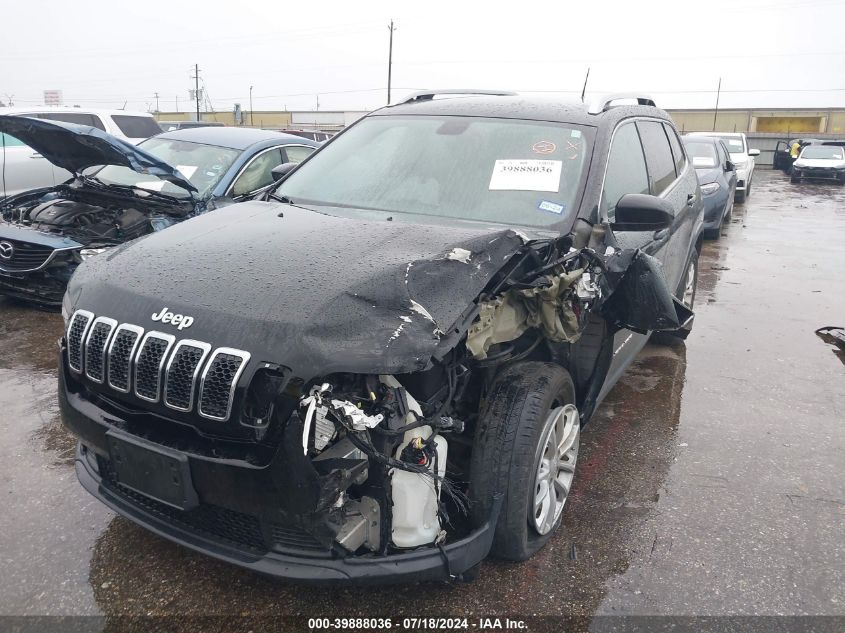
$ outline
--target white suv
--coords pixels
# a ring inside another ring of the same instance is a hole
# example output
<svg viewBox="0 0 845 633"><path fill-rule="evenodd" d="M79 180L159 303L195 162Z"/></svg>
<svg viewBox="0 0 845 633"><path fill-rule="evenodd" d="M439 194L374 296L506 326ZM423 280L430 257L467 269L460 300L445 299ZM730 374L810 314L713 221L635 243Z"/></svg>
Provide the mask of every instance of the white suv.
<svg viewBox="0 0 845 633"><path fill-rule="evenodd" d="M0 109L0 116L13 115L60 121L91 126L135 144L163 131L150 113L116 110L88 109L65 107L24 108L17 107ZM70 173L53 165L32 149L13 137L6 135L0 135L0 169L3 173L3 178L0 184L0 198L15 195L31 189L53 186L71 178Z"/></svg>
<svg viewBox="0 0 845 633"><path fill-rule="evenodd" d="M723 140L729 151L731 160L736 167L737 175L737 181L735 198L737 202L743 203L750 194L755 162L755 157L760 155L760 149L749 149L746 134L739 133L692 132L691 136L699 135L719 138Z"/></svg>

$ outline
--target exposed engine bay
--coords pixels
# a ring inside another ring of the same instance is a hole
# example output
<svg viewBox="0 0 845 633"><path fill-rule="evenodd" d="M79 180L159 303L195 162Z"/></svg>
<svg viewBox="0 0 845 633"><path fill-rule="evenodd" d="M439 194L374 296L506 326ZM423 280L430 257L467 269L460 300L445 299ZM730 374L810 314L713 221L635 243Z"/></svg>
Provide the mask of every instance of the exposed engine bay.
<svg viewBox="0 0 845 633"><path fill-rule="evenodd" d="M127 195L113 195L76 186L63 186L56 191L35 196L31 194L19 196L8 204L3 211L3 219L12 224L70 238L84 246L101 247L116 245L169 226L177 219L186 215L186 208L171 204L153 203L139 199L137 203L127 201Z"/></svg>

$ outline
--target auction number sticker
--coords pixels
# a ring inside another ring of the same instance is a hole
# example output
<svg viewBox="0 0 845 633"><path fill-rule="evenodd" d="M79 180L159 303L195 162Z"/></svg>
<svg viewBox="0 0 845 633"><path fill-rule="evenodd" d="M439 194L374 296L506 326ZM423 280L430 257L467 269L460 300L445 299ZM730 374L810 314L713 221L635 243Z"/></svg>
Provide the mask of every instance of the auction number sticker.
<svg viewBox="0 0 845 633"><path fill-rule="evenodd" d="M558 160L509 159L505 160L496 160L494 166L488 190L540 191L545 192L558 192L559 188L562 165L562 161Z"/></svg>

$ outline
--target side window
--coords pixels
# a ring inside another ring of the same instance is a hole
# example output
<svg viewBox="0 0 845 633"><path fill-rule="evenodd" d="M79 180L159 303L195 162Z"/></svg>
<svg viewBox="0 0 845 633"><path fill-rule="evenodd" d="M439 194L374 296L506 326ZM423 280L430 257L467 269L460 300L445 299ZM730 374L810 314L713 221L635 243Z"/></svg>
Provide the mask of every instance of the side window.
<svg viewBox="0 0 845 633"><path fill-rule="evenodd" d="M720 163L721 166L724 166L728 159L728 154L726 149L724 145L721 141L717 141L716 145Z"/></svg>
<svg viewBox="0 0 845 633"><path fill-rule="evenodd" d="M14 137L8 134L0 132L0 147L26 147L25 143Z"/></svg>
<svg viewBox="0 0 845 633"><path fill-rule="evenodd" d="M630 193L638 193L643 194L649 192L648 176L641 143L635 124L631 123L619 126L614 136L608 159L608 163L602 195L602 204L605 209L608 220L612 223L615 218L615 208L620 198L624 195Z"/></svg>
<svg viewBox="0 0 845 633"><path fill-rule="evenodd" d="M285 162L298 163L302 162L306 158L315 150L315 148L304 146L288 146L283 149L286 156Z"/></svg>
<svg viewBox="0 0 845 633"><path fill-rule="evenodd" d="M101 130L105 131L105 127L99 117L86 113L42 113L38 115L38 118L65 122L95 127Z"/></svg>
<svg viewBox="0 0 845 633"><path fill-rule="evenodd" d="M232 195L235 197L247 194L269 185L273 183L272 169L279 165L283 162L281 148L274 148L256 156L236 180L232 189Z"/></svg>
<svg viewBox="0 0 845 633"><path fill-rule="evenodd" d="M664 129L669 141L670 146L674 160L676 173L679 177L683 170L686 161L682 147L675 130L670 126L666 124L663 124Z"/></svg>
<svg viewBox="0 0 845 633"><path fill-rule="evenodd" d="M638 121L637 125L641 137L646 158L651 185L651 191L653 195L660 195L676 178L674 162L667 137L661 123L654 121Z"/></svg>

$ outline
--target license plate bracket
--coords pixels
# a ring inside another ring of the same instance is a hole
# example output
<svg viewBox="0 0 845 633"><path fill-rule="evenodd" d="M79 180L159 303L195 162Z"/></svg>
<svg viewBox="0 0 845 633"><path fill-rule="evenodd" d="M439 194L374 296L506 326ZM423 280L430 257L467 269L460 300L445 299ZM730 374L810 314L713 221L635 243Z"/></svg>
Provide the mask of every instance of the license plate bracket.
<svg viewBox="0 0 845 633"><path fill-rule="evenodd" d="M111 462L120 485L169 506L182 510L189 510L198 506L199 502L192 480L187 456L180 452L168 449L116 430L111 429L106 434Z"/></svg>

